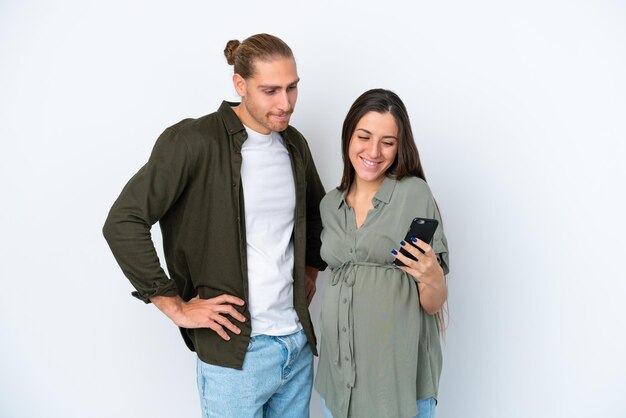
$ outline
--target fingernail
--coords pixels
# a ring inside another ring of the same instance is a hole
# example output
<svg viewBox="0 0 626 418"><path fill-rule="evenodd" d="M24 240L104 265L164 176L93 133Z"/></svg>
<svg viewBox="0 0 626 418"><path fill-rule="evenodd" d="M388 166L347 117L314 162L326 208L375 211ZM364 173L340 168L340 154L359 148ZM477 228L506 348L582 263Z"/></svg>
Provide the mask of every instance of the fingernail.
<svg viewBox="0 0 626 418"><path fill-rule="evenodd" d="M397 255L398 254L396 250L394 249L392 249L391 252L393 255Z"/></svg>
<svg viewBox="0 0 626 418"><path fill-rule="evenodd" d="M417 242L418 241L417 238L413 237L411 239L412 242Z"/></svg>
<svg viewBox="0 0 626 418"><path fill-rule="evenodd" d="M403 240L401 241L400 242L401 246L405 246L406 242Z"/></svg>
<svg viewBox="0 0 626 418"><path fill-rule="evenodd" d="M240 329L236 329L236 333L239 334L241 333L241 330Z"/></svg>

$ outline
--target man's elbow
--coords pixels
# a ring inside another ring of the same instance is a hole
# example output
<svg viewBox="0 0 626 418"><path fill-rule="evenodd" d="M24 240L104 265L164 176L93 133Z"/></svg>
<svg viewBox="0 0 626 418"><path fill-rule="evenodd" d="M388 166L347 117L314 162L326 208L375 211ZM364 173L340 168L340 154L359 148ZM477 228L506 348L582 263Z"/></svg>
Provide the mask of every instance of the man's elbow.
<svg viewBox="0 0 626 418"><path fill-rule="evenodd" d="M110 244L115 238L116 233L115 232L116 230L114 222L112 222L111 217L107 218L102 228L102 232L104 237L106 241Z"/></svg>

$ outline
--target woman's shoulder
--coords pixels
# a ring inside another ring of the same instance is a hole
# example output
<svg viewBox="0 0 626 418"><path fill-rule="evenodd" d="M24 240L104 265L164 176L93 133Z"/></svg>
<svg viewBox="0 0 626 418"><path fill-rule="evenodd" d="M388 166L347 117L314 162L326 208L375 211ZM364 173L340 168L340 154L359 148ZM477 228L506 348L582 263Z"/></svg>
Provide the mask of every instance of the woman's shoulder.
<svg viewBox="0 0 626 418"><path fill-rule="evenodd" d="M396 187L398 191L421 195L421 196L426 195L431 196L432 194L429 186L426 181L418 177L410 176L397 181Z"/></svg>
<svg viewBox="0 0 626 418"><path fill-rule="evenodd" d="M323 210L332 208L337 209L339 205L343 198L344 193L340 191L336 188L334 188L327 193L323 198L320 203L320 208Z"/></svg>

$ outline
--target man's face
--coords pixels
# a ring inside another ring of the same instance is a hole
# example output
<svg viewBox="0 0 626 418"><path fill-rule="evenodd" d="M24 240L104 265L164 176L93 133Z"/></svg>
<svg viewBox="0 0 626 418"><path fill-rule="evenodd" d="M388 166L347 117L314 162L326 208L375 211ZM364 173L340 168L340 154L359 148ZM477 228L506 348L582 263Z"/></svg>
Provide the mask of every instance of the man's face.
<svg viewBox="0 0 626 418"><path fill-rule="evenodd" d="M256 60L254 64L255 72L251 78L244 79L236 73L233 77L233 81L238 94L243 98L237 113L243 124L260 133L267 134L271 131L281 132L287 128L292 113L297 99L297 85L299 81L295 62L293 58L280 58L267 62Z"/></svg>

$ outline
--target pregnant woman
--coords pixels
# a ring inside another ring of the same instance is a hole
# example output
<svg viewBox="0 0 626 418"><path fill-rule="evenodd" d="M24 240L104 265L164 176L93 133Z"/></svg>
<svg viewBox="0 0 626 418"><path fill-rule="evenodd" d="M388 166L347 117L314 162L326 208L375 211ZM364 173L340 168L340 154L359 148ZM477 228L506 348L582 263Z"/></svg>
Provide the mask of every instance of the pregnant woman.
<svg viewBox="0 0 626 418"><path fill-rule="evenodd" d="M437 205L426 182L405 106L396 94L388 90L376 89L365 92L354 102L345 119L342 131L343 176L338 188L328 193L321 202L322 232L322 257L331 268L332 276L326 289L321 309L321 351L315 386L321 396L325 414L329 417L433 417L442 363L440 329L443 322L441 312L447 297L448 249ZM431 244L417 240L412 243L422 249L423 253L407 242L402 241L411 222L416 217L436 219L439 223ZM400 253L401 247L418 259L412 260ZM393 263L396 258L406 265L398 268Z"/></svg>

